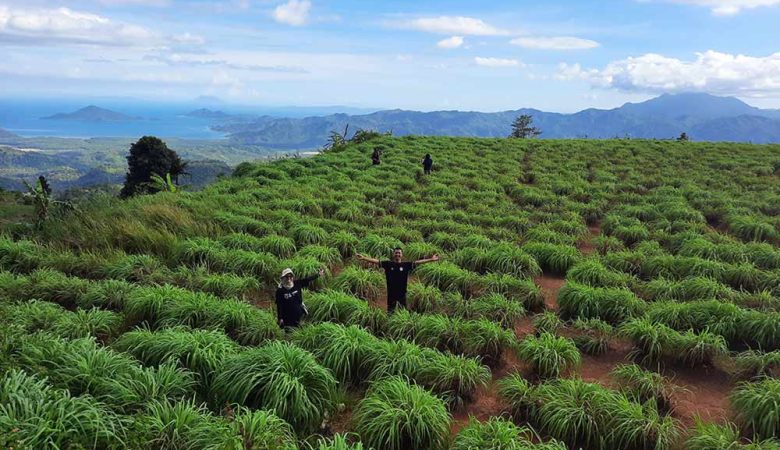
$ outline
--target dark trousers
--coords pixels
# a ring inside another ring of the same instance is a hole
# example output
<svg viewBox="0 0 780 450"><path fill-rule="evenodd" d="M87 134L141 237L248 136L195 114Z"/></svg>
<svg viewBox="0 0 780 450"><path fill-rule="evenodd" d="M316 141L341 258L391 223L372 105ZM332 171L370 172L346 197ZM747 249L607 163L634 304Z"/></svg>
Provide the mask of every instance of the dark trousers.
<svg viewBox="0 0 780 450"><path fill-rule="evenodd" d="M427 175L431 174L431 168L427 167L425 168L424 169L424 174Z"/></svg>
<svg viewBox="0 0 780 450"><path fill-rule="evenodd" d="M388 296L387 303L387 312L390 314L394 312L399 306L405 309L407 308L406 301L406 296Z"/></svg>

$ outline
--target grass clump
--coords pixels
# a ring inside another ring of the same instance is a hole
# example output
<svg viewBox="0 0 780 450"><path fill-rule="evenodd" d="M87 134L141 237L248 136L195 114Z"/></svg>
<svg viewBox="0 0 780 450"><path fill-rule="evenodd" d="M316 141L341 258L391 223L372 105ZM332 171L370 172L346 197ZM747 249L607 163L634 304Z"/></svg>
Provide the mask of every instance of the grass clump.
<svg viewBox="0 0 780 450"><path fill-rule="evenodd" d="M565 445L556 441L538 444L534 443L535 431L520 427L505 419L497 417L491 417L487 422L481 422L472 417L467 425L459 432L449 450L472 450L476 449L515 450L566 450Z"/></svg>
<svg viewBox="0 0 780 450"><path fill-rule="evenodd" d="M770 439L780 435L780 379L766 378L760 381L740 384L731 394L731 403L736 412L738 423L742 425L744 429L751 432L759 439Z"/></svg>
<svg viewBox="0 0 780 450"><path fill-rule="evenodd" d="M306 433L318 430L326 413L332 411L337 382L329 370L318 364L312 354L296 346L282 342L272 342L261 347L247 350L226 359L222 367L216 374L213 384L213 392L216 405L236 404L256 409L266 409L274 411L277 415L288 422L300 433Z"/></svg>
<svg viewBox="0 0 780 450"><path fill-rule="evenodd" d="M542 378L554 378L579 365L581 359L580 354L573 341L544 332L538 336L528 336L518 344L518 355L520 359L532 365L535 374Z"/></svg>
<svg viewBox="0 0 780 450"><path fill-rule="evenodd" d="M400 377L394 377L375 383L368 391L365 397L358 405L353 416L356 431L368 447L396 450L434 450L446 448L451 418L443 402L432 394Z"/></svg>

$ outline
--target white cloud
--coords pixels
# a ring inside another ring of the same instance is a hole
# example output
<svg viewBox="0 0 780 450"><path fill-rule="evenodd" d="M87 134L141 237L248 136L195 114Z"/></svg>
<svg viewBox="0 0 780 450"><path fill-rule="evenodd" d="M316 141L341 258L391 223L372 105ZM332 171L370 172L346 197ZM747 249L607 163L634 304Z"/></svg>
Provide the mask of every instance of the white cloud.
<svg viewBox="0 0 780 450"><path fill-rule="evenodd" d="M277 6L273 12L273 18L278 22L294 26L300 26L307 23L309 14L311 7L311 2L308 0L289 0L288 2Z"/></svg>
<svg viewBox="0 0 780 450"><path fill-rule="evenodd" d="M172 41L179 44L190 45L201 45L205 44L206 40L201 36L192 34L188 32L170 37Z"/></svg>
<svg viewBox="0 0 780 450"><path fill-rule="evenodd" d="M445 49L454 49L462 46L464 42L464 38L461 36L452 36L452 37L441 40L437 43L437 47Z"/></svg>
<svg viewBox="0 0 780 450"><path fill-rule="evenodd" d="M522 63L516 59L510 59L490 57L475 57L474 62L478 65L488 67L523 67Z"/></svg>
<svg viewBox="0 0 780 450"><path fill-rule="evenodd" d="M144 27L114 21L108 18L94 14L75 11L68 8L23 10L0 6L0 37L19 41L48 42L70 42L107 45L139 45L157 40L158 36Z"/></svg>
<svg viewBox="0 0 780 450"><path fill-rule="evenodd" d="M493 26L486 23L480 19L460 16L441 16L434 17L411 19L398 24L400 27L438 34L461 35L488 36L507 35L509 32Z"/></svg>
<svg viewBox="0 0 780 450"><path fill-rule="evenodd" d="M111 6L122 5L130 5L149 6L162 7L171 5L169 0L98 0L98 2L102 4Z"/></svg>
<svg viewBox="0 0 780 450"><path fill-rule="evenodd" d="M591 40L574 37L560 36L562 37L523 37L512 39L509 43L526 48L531 49L554 50L580 50L596 48L600 45L598 42Z"/></svg>
<svg viewBox="0 0 780 450"><path fill-rule="evenodd" d="M710 50L703 53L697 53L696 60L686 61L657 54L647 54L609 63L602 69L583 69L578 65L560 64L558 79L583 79L597 86L613 88L626 91L653 92L651 93L694 91L707 92L715 94L747 96L780 96L780 52L763 57L756 57L723 53Z"/></svg>
<svg viewBox="0 0 780 450"><path fill-rule="evenodd" d="M667 0L675 3L695 5L710 8L713 14L725 16L738 14L744 10L780 5L780 0Z"/></svg>

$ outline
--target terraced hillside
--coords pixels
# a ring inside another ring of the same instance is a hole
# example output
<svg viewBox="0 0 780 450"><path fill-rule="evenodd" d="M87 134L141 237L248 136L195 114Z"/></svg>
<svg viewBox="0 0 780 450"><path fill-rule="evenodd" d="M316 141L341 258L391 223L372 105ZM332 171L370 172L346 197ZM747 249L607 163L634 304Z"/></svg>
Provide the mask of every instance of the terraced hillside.
<svg viewBox="0 0 780 450"><path fill-rule="evenodd" d="M161 194L82 207L78 214L46 225L36 236L0 237L0 444L3 448L326 449L673 449L780 449L780 346L780 146L635 141L548 141L455 138L383 137L309 158L239 166L235 175L196 193ZM410 260L440 254L441 261L418 267L409 284L409 310L386 315L384 276L354 259L356 252L384 258L398 245ZM278 329L271 301L278 273L286 266L301 276L327 271L304 296L310 313L304 326L287 336ZM434 172L424 177L420 163L425 152L434 156ZM376 145L384 148L382 165L372 167L370 155Z"/></svg>

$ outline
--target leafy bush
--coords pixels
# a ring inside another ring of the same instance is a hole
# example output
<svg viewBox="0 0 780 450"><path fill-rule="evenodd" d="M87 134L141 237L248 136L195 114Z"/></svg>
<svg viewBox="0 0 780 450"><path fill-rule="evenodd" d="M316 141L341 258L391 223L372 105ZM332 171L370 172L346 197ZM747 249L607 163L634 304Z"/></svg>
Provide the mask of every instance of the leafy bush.
<svg viewBox="0 0 780 450"><path fill-rule="evenodd" d="M409 383L403 378L394 377L374 383L356 408L353 417L356 431L367 446L392 450L433 450L446 448L450 424L450 417L443 402L422 388Z"/></svg>

